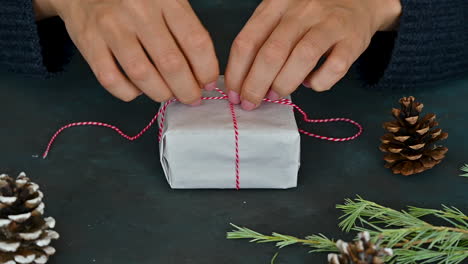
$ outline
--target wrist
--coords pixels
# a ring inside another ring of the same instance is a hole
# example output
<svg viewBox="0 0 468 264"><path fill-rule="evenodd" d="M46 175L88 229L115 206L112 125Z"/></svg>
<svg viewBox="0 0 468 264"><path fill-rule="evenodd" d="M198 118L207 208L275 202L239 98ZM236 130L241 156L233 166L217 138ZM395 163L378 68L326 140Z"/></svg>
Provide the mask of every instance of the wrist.
<svg viewBox="0 0 468 264"><path fill-rule="evenodd" d="M33 0L33 4L36 20L37 21L51 17L58 15L55 9L50 0Z"/></svg>
<svg viewBox="0 0 468 264"><path fill-rule="evenodd" d="M378 31L392 31L397 29L398 27L402 9L401 1L399 0L386 0L384 1L379 1L379 6L382 11L380 12L381 20L380 26L378 27Z"/></svg>

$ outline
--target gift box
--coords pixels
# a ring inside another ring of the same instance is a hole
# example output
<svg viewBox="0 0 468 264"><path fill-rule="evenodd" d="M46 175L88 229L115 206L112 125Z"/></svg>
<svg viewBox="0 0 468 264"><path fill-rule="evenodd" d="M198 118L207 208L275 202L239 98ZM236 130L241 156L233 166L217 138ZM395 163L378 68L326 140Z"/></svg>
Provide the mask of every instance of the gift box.
<svg viewBox="0 0 468 264"><path fill-rule="evenodd" d="M226 99L203 100L203 105L196 107L187 106L178 102L162 105L164 114L159 116L160 134L160 161L169 185L175 189L224 188L275 188L282 189L296 187L298 172L300 165L300 137L293 112L292 106L272 103L265 103L255 111L244 111L237 105L231 106ZM223 97L217 90L210 92L204 91L203 97ZM223 77L218 80L218 89L224 90Z"/></svg>
<svg viewBox="0 0 468 264"><path fill-rule="evenodd" d="M159 110L144 128L133 136L126 133L114 125L97 121L72 122L59 128L51 138L42 156L46 158L58 136L66 129L79 126L106 127L129 141L137 140L158 121L159 125L158 137L161 163L168 182L172 188L178 189L187 188L199 189L206 188L273 188L282 189L296 187L300 160L300 133L313 138L335 142L343 142L357 139L362 133L363 129L360 124L350 118L332 118L310 119L305 112L288 98L275 101L265 99L263 105L254 111L244 111L238 106L230 104L224 91L224 78L220 76L217 91L204 92L202 105L197 107L186 106L173 99L163 104ZM315 134L304 129L298 129L293 112L295 109L305 123L320 123L343 122L352 124L359 130L353 136L338 138Z"/></svg>

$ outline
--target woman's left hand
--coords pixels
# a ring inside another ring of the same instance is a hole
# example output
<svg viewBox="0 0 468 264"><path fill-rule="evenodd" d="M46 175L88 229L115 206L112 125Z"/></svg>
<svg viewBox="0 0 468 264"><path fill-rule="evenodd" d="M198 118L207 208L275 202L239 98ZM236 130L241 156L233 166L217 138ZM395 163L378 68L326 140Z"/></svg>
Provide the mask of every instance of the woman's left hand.
<svg viewBox="0 0 468 264"><path fill-rule="evenodd" d="M401 4L399 0L264 0L258 7L243 29L233 42L226 72L226 85L229 90L229 96L232 103L242 103L242 107L247 110L252 110L259 106L263 98L267 97L273 100L289 95L302 83L316 91L324 91L328 90L345 75L352 64L365 50L376 31L393 29L396 25L401 12ZM313 70L322 56L326 56L324 63L317 69Z"/></svg>

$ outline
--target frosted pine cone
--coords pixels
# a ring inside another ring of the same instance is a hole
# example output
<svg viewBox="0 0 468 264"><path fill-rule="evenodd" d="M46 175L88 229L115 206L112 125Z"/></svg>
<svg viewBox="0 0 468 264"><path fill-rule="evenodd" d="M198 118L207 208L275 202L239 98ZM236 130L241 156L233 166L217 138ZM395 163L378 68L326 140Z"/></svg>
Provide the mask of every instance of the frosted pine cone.
<svg viewBox="0 0 468 264"><path fill-rule="evenodd" d="M341 254L329 254L328 257L329 264L384 264L382 257L387 256L393 256L393 251L388 248L380 248L374 244L370 240L370 236L368 232L362 232L358 234L358 240L353 242L349 243L339 240L335 243Z"/></svg>
<svg viewBox="0 0 468 264"><path fill-rule="evenodd" d="M30 263L43 264L47 262L49 257L55 253L55 249L49 245L53 239L59 239L59 234L51 229L55 227L55 220L51 217L44 218L44 203L42 202L43 194L36 183L31 182L23 172L16 179L4 174L0 175L0 264L26 264Z"/></svg>

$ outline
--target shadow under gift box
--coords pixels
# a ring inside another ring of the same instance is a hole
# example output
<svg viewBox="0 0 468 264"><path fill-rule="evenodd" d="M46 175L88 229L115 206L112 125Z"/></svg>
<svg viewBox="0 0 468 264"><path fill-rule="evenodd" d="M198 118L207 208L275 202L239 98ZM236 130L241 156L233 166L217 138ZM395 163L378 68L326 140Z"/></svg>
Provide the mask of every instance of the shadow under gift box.
<svg viewBox="0 0 468 264"><path fill-rule="evenodd" d="M161 162L167 181L173 189L236 188L235 147L235 136L233 122L228 100L203 100L202 105L197 107L186 106L176 101L167 107L160 145L160 152ZM300 165L300 137L294 115L292 106L264 102L261 107L253 111L242 110L239 106L235 106L239 136L239 188L275 188L282 189L296 187L298 172ZM220 96L219 92L215 91L209 92L204 91L203 96ZM225 90L222 76L218 82L218 88ZM161 122L161 117L157 120Z"/></svg>

